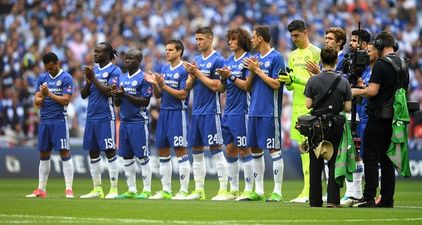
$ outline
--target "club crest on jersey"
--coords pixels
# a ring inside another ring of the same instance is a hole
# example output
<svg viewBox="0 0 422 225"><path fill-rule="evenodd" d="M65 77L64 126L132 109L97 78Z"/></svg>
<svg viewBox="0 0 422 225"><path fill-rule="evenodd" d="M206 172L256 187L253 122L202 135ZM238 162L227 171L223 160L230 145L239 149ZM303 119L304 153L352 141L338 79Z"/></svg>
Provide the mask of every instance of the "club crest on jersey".
<svg viewBox="0 0 422 225"><path fill-rule="evenodd" d="M305 61L309 61L310 59L310 57L309 56L305 56L305 59L304 57Z"/></svg>
<svg viewBox="0 0 422 225"><path fill-rule="evenodd" d="M211 68L212 64L211 62L210 62L206 64L206 68Z"/></svg>
<svg viewBox="0 0 422 225"><path fill-rule="evenodd" d="M244 66L243 63L241 63L238 65L238 69L241 70L242 70Z"/></svg>
<svg viewBox="0 0 422 225"><path fill-rule="evenodd" d="M102 76L103 78L107 78L108 76L108 72L106 72L102 74Z"/></svg>
<svg viewBox="0 0 422 225"><path fill-rule="evenodd" d="M264 66L267 67L271 66L270 65L270 62L268 61L266 62L265 62Z"/></svg>
<svg viewBox="0 0 422 225"><path fill-rule="evenodd" d="M178 79L180 75L178 74L180 73L175 73L174 76L175 79Z"/></svg>
<svg viewBox="0 0 422 225"><path fill-rule="evenodd" d="M135 80L131 82L132 87L133 86L135 86L139 83Z"/></svg>
<svg viewBox="0 0 422 225"><path fill-rule="evenodd" d="M57 86L60 86L62 84L61 80L58 80L56 83Z"/></svg>

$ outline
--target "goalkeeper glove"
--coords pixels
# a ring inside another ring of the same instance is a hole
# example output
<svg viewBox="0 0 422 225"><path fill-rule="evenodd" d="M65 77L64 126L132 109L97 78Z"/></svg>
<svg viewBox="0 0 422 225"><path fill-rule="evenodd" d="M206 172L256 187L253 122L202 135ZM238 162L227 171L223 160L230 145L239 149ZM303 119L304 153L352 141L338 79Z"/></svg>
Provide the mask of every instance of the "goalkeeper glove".
<svg viewBox="0 0 422 225"><path fill-rule="evenodd" d="M279 79L279 83L280 82L287 84L287 85L292 83L292 79L290 75L288 74L280 74L278 78Z"/></svg>

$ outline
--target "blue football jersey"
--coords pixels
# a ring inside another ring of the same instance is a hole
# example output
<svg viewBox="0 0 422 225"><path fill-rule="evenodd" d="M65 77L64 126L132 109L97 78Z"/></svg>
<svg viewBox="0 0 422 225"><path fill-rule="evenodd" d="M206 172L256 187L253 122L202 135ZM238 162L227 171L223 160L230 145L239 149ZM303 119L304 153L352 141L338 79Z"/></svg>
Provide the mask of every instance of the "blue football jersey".
<svg viewBox="0 0 422 225"><path fill-rule="evenodd" d="M359 120L362 122L367 122L368 118L367 112L366 111L366 107L368 103L368 99L363 97L361 102L357 104L357 111L359 116ZM363 83L367 86L369 85L369 81L371 76L371 70L370 66L367 66L365 70L362 73L361 78L363 79Z"/></svg>
<svg viewBox="0 0 422 225"><path fill-rule="evenodd" d="M40 85L46 84L50 92L56 95L61 96L65 94L72 95L74 90L73 78L68 72L64 72L61 68L59 72L54 78L47 72L40 75L37 83L36 92L40 91ZM67 116L67 106L64 106L47 97L44 101L41 107L40 112L40 116L41 120L64 120Z"/></svg>
<svg viewBox="0 0 422 225"><path fill-rule="evenodd" d="M163 74L164 78L164 83L170 87L177 90L181 90L185 89L188 76L187 72L183 66L183 62L182 62L173 69L170 64L163 66L161 73ZM189 97L186 98L186 100L180 100L165 91L161 91L161 109L175 110L179 110L186 109L188 105L188 101Z"/></svg>
<svg viewBox="0 0 422 225"><path fill-rule="evenodd" d="M226 104L224 114L227 115L232 115L247 114L248 110L248 93L238 88L234 83L234 82L227 78L226 93ZM231 74L235 76L239 79L245 80L247 75L249 74L249 70L245 68L242 60L252 55L246 52L238 59L233 55L226 60L225 65L231 69Z"/></svg>
<svg viewBox="0 0 422 225"><path fill-rule="evenodd" d="M197 78L193 90L194 91L193 98L192 115L220 114L221 112L219 94L218 92L213 92L207 87ZM224 67L224 58L218 53L215 51L212 53L207 58L203 58L201 54L194 57L194 60L199 68L202 74L212 79L219 79L219 77L216 73L216 69Z"/></svg>
<svg viewBox="0 0 422 225"><path fill-rule="evenodd" d="M345 59L345 55L343 51L340 51L338 54L338 60L335 70L336 71L343 73L343 69L344 65L343 62Z"/></svg>
<svg viewBox="0 0 422 225"><path fill-rule="evenodd" d="M125 93L138 97L142 97L149 98L152 96L152 85L144 80L144 72L139 69L136 73L130 75L127 73L120 75L118 79L119 88L123 86ZM120 107L120 118L122 122L141 122L148 121L148 114L147 107L138 106L133 104L127 98L120 98L121 102Z"/></svg>
<svg viewBox="0 0 422 225"><path fill-rule="evenodd" d="M277 117L281 116L282 99L283 89L283 85L277 90L272 89L271 87L264 83L264 81L256 74L252 85L251 96L251 100L249 112L249 116L272 116ZM263 56L259 53L255 56L259 62L260 69L271 78L277 79L280 70L285 70L285 66L283 58L281 54L277 51L272 48L267 54Z"/></svg>
<svg viewBox="0 0 422 225"><path fill-rule="evenodd" d="M113 107L112 97L105 96L98 90L94 84L91 84L89 97L88 101L87 116L87 121L102 120L115 120L114 108ZM102 68L96 66L93 71L96 77L99 81L105 85L117 84L117 79L122 72L119 67L115 65L110 62L108 65Z"/></svg>

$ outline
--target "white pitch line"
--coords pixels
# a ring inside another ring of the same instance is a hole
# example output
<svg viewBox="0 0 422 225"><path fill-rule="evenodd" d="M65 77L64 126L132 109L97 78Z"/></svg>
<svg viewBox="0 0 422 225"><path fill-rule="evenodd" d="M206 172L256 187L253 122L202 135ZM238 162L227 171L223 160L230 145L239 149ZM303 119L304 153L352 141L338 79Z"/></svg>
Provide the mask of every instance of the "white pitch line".
<svg viewBox="0 0 422 225"><path fill-rule="evenodd" d="M416 206L394 206L394 208L398 208L413 209L422 209L422 207Z"/></svg>
<svg viewBox="0 0 422 225"><path fill-rule="evenodd" d="M292 219L280 220L221 220L213 221L181 220L160 220L138 219L129 219L107 218L85 218L57 216L47 216L25 215L14 215L0 214L0 218L4 218L5 220L0 220L3 223L13 224L18 223L66 223L90 223L94 222L109 223L113 224L117 223L140 224L138 223L151 224L214 224L218 225L223 224L237 225L246 224L278 224L285 223L283 224L296 223L330 223L353 222L379 222L412 221L422 221L422 217L408 218L386 218L364 219L320 219L322 220L314 219L300 219L296 220ZM26 218L26 220L16 220L16 218ZM10 217L12 220L6 220Z"/></svg>

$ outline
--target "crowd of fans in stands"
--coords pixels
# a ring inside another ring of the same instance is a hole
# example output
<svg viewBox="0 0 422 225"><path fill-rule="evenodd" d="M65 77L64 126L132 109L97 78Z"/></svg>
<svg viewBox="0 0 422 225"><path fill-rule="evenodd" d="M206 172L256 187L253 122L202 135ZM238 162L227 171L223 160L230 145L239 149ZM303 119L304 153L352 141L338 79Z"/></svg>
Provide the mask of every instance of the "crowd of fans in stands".
<svg viewBox="0 0 422 225"><path fill-rule="evenodd" d="M373 35L382 30L390 30L395 36L400 46L399 55L410 58L409 68L411 77L410 98L422 104L422 2L415 0L376 0L372 1L358 0L290 0L282 1L260 0L117 0L57 0L0 0L0 146L33 145L37 134L38 115L33 100L38 75L44 71L41 59L42 55L51 51L56 53L61 61L63 69L71 73L74 77L75 91L68 109L71 126L71 136L78 137L82 136L85 123L87 101L81 98L79 92L83 78L80 66L93 64L92 50L95 44L106 40L121 53L115 63L123 68L124 53L130 48L141 48L144 56L141 68L145 71L157 71L165 62L165 42L170 39L181 39L185 45L184 60L191 60L197 53L194 32L199 26L211 26L214 32L216 49L226 57L229 53L225 37L226 31L231 27L241 26L251 31L255 24L264 24L271 27L272 37L272 45L284 55L286 62L289 54L293 47L287 27L288 23L294 19L301 18L308 23L310 41L321 48L324 44L325 30L333 25L345 28L350 36L350 32L357 28L358 22ZM289 145L288 133L290 125L290 94L286 91L283 109L283 128L285 132L285 145ZM410 136L422 138L422 114L414 115ZM157 118L158 101L153 100L150 105L152 128Z"/></svg>

